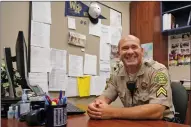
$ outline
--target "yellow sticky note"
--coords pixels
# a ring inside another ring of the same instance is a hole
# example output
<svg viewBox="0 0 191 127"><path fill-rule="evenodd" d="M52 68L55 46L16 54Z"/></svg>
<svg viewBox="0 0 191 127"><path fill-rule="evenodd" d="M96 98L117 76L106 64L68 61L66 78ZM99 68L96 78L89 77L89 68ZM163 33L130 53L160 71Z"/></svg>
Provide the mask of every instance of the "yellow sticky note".
<svg viewBox="0 0 191 127"><path fill-rule="evenodd" d="M80 97L89 96L90 94L90 76L82 76L84 77L79 77L77 78L78 86L79 95Z"/></svg>

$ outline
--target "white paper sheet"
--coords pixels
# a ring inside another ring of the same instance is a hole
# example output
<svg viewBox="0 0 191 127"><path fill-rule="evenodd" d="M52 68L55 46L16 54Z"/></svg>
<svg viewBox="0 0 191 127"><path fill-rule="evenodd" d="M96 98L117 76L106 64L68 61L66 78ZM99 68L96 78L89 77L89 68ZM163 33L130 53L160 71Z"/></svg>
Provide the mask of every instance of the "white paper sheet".
<svg viewBox="0 0 191 127"><path fill-rule="evenodd" d="M51 2L32 2L32 20L45 23L51 24Z"/></svg>
<svg viewBox="0 0 191 127"><path fill-rule="evenodd" d="M109 71L110 73L110 61L106 60L108 61L104 60L100 60L100 71L107 71L108 72Z"/></svg>
<svg viewBox="0 0 191 127"><path fill-rule="evenodd" d="M71 29L76 29L76 25L75 18L69 17L68 18L68 28Z"/></svg>
<svg viewBox="0 0 191 127"><path fill-rule="evenodd" d="M65 95L68 97L79 96L78 88L77 83L77 78L73 77L68 77L68 85L66 89Z"/></svg>
<svg viewBox="0 0 191 127"><path fill-rule="evenodd" d="M101 33L100 42L105 43L111 44L109 43L111 43L111 39L110 36L111 36L110 33L111 35L110 30L110 26L102 25L101 26Z"/></svg>
<svg viewBox="0 0 191 127"><path fill-rule="evenodd" d="M101 95L104 90L106 86L106 78L105 77L97 76L92 76L91 79L90 94L93 95Z"/></svg>
<svg viewBox="0 0 191 127"><path fill-rule="evenodd" d="M39 85L42 89L44 92L48 93L48 74L45 72L41 73L29 73L29 79L30 85L34 86L35 85Z"/></svg>
<svg viewBox="0 0 191 127"><path fill-rule="evenodd" d="M49 75L49 91L61 91L59 90L65 91L68 85L68 76L66 75L66 71L62 69L52 69L52 70Z"/></svg>
<svg viewBox="0 0 191 127"><path fill-rule="evenodd" d="M95 75L97 75L97 56L95 55L85 54L85 58L84 69L84 74Z"/></svg>
<svg viewBox="0 0 191 127"><path fill-rule="evenodd" d="M101 35L101 20L100 18L97 24L92 24L94 23L89 22L89 34L94 35L100 37Z"/></svg>
<svg viewBox="0 0 191 127"><path fill-rule="evenodd" d="M99 76L104 77L107 79L108 78L110 78L110 71L100 71Z"/></svg>
<svg viewBox="0 0 191 127"><path fill-rule="evenodd" d="M44 47L49 48L50 46L50 24L46 24L38 22L36 22L32 20L31 25L31 45L36 46Z"/></svg>
<svg viewBox="0 0 191 127"><path fill-rule="evenodd" d="M42 47L31 46L31 72L50 72L50 49L48 48L40 48Z"/></svg>
<svg viewBox="0 0 191 127"><path fill-rule="evenodd" d="M110 25L113 26L121 26L121 13L118 12L112 9L110 9Z"/></svg>
<svg viewBox="0 0 191 127"><path fill-rule="evenodd" d="M101 38L100 40L100 60L110 60L111 46L110 44L105 43L101 42Z"/></svg>
<svg viewBox="0 0 191 127"><path fill-rule="evenodd" d="M69 76L75 76L73 77L83 76L83 57L81 56L73 55L69 54Z"/></svg>
<svg viewBox="0 0 191 127"><path fill-rule="evenodd" d="M65 71L66 73L66 59L67 51L65 50L60 50L52 48L50 52L51 66L53 68L61 69Z"/></svg>
<svg viewBox="0 0 191 127"><path fill-rule="evenodd" d="M122 27L110 27L111 33L111 44L114 45L118 45L120 38L121 40L122 31Z"/></svg>

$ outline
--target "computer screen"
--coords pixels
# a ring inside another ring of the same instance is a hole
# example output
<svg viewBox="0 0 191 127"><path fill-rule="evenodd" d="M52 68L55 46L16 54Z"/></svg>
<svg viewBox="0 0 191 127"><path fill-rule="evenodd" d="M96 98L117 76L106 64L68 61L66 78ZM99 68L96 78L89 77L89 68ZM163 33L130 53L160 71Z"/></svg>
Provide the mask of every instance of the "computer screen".
<svg viewBox="0 0 191 127"><path fill-rule="evenodd" d="M13 66L12 62L11 49L7 47L5 47L4 50L4 58L6 70L7 75L10 87L9 88L9 96L13 98L15 97L15 89L12 87L16 86L14 85L13 76Z"/></svg>
<svg viewBox="0 0 191 127"><path fill-rule="evenodd" d="M27 62L27 49L25 40L23 31L19 31L16 42L16 47L15 45L16 51L16 60L17 70L19 73L21 77L21 85L22 89L28 89L30 88L28 78Z"/></svg>
<svg viewBox="0 0 191 127"><path fill-rule="evenodd" d="M13 74L13 62L16 62L17 70L19 72L21 79L20 84L22 89L30 89L37 95L43 95L44 93L41 88L37 85L35 86L31 86L29 82L28 72L27 67L27 49L25 40L23 31L19 31L18 34L16 42L16 47L15 45L16 51L16 56L12 57L11 53L11 49L9 48L4 48L4 53L6 69L7 75L9 80L10 88L10 94L12 97L16 97L15 95L15 93L16 95L14 86L17 84L14 84Z"/></svg>

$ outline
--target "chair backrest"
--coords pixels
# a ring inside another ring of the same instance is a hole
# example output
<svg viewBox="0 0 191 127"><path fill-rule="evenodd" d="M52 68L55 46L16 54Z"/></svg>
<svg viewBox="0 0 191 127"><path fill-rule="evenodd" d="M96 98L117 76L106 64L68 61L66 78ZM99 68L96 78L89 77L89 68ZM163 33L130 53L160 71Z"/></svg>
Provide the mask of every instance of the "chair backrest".
<svg viewBox="0 0 191 127"><path fill-rule="evenodd" d="M180 113L175 115L175 116L179 118L181 121L181 123L184 123L186 116L187 109L188 99L188 94L184 86L179 82L171 82L172 93L173 103L175 108L175 112L178 113Z"/></svg>

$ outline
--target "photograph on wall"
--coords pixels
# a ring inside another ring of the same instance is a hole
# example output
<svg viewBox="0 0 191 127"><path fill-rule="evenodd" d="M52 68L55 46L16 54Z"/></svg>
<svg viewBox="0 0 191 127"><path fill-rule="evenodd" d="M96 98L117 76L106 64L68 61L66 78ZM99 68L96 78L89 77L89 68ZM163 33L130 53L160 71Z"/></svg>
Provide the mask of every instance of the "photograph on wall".
<svg viewBox="0 0 191 127"><path fill-rule="evenodd" d="M114 45L111 45L111 57L110 55L111 59L115 59L118 58L118 46Z"/></svg>
<svg viewBox="0 0 191 127"><path fill-rule="evenodd" d="M141 46L144 50L144 59L147 60L153 60L153 43L144 43L146 44L141 44Z"/></svg>
<svg viewBox="0 0 191 127"><path fill-rule="evenodd" d="M69 35L68 43L73 45L81 47L85 47L86 43L86 36L75 32L71 32L70 30Z"/></svg>

